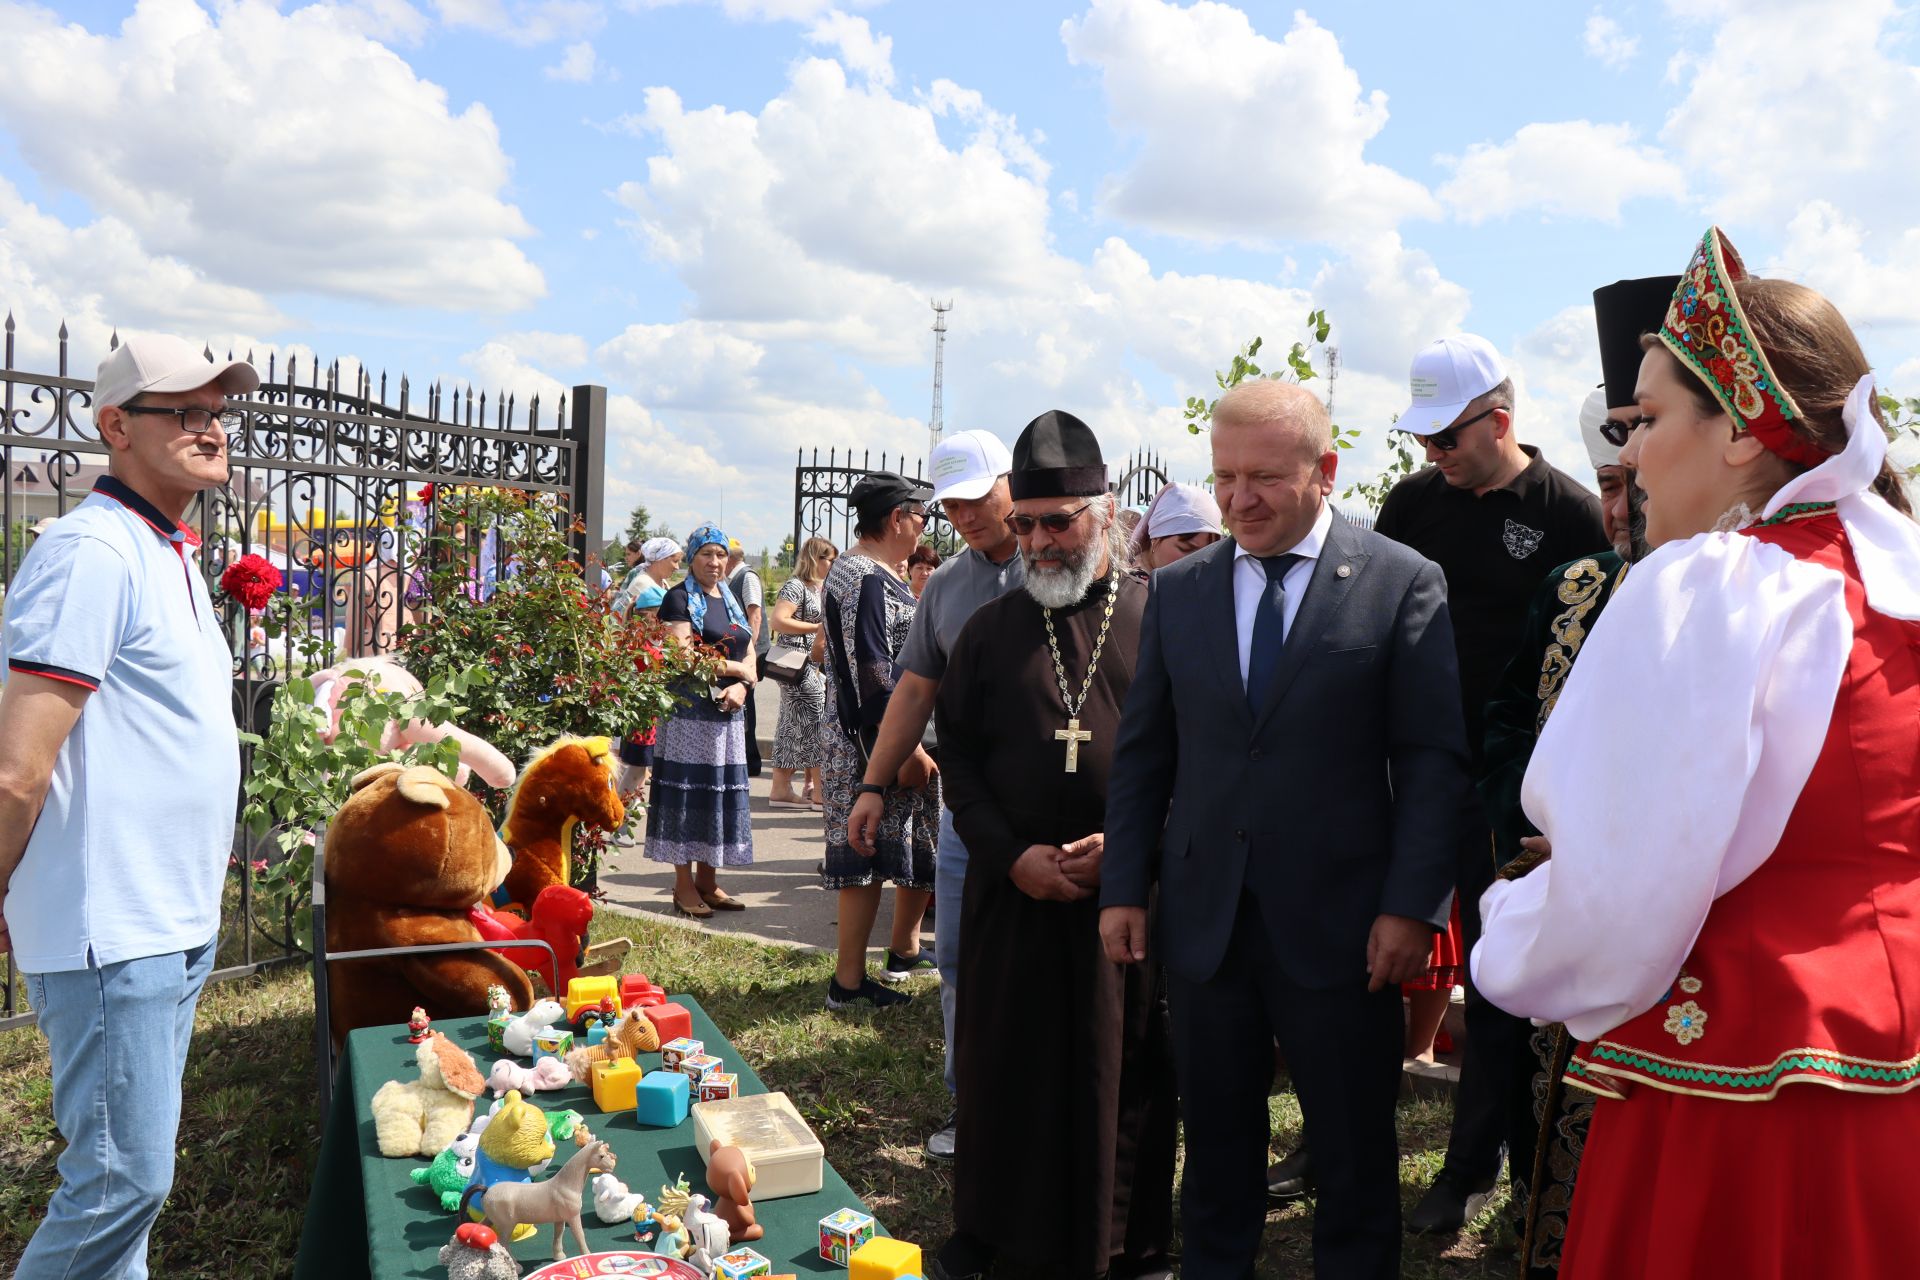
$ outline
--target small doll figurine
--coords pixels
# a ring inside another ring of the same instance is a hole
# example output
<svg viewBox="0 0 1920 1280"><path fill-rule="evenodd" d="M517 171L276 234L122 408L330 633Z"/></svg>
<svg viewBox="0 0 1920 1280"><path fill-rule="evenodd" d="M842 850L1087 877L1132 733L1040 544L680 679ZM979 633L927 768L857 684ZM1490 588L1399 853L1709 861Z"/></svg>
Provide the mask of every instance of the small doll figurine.
<svg viewBox="0 0 1920 1280"><path fill-rule="evenodd" d="M488 985L487 991L488 1011L489 1017L505 1014L510 1015L513 1011L511 998L504 986L498 984Z"/></svg>
<svg viewBox="0 0 1920 1280"><path fill-rule="evenodd" d="M409 1043L418 1044L423 1042L429 1034L430 1019L422 1007L416 1006L407 1024L410 1032Z"/></svg>

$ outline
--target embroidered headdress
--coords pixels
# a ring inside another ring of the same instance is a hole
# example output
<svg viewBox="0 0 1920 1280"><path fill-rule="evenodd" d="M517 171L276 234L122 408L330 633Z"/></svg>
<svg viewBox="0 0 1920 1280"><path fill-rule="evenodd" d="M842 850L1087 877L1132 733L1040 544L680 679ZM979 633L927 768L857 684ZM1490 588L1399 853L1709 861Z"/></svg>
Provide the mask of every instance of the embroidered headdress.
<svg viewBox="0 0 1920 1280"><path fill-rule="evenodd" d="M1733 286L1747 277L1742 259L1716 226L1704 235L1675 291L1659 335L1664 346L1703 381L1736 425L1749 431L1774 454L1803 466L1818 466L1831 455L1794 432L1791 424L1804 416L1778 381L1748 324Z"/></svg>

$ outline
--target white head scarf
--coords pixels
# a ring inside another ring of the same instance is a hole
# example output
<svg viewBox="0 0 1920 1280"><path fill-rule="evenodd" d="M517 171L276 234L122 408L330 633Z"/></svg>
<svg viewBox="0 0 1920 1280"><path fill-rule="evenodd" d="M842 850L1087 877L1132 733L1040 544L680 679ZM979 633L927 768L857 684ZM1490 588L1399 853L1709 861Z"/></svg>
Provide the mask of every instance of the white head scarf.
<svg viewBox="0 0 1920 1280"><path fill-rule="evenodd" d="M1199 486L1171 482L1161 489L1136 527L1130 541L1135 555L1142 553L1154 538L1191 533L1220 533L1222 525L1221 512L1213 496Z"/></svg>
<svg viewBox="0 0 1920 1280"><path fill-rule="evenodd" d="M1584 401L1579 412L1579 429L1592 466L1596 471L1608 466L1619 465L1620 448L1607 440L1601 429L1608 419L1607 398L1604 389L1594 389Z"/></svg>
<svg viewBox="0 0 1920 1280"><path fill-rule="evenodd" d="M681 546L677 540L667 537L655 537L647 540L642 545L640 554L644 564L652 565L681 552Z"/></svg>
<svg viewBox="0 0 1920 1280"><path fill-rule="evenodd" d="M1871 373L1861 378L1841 410L1848 435L1846 448L1823 463L1793 478L1771 498L1761 515L1764 520L1790 504L1834 502L1853 550L1869 605L1881 614L1908 621L1920 620L1920 536L1920 524L1902 515L1872 490L1887 454L1888 443L1872 412L1875 390Z"/></svg>

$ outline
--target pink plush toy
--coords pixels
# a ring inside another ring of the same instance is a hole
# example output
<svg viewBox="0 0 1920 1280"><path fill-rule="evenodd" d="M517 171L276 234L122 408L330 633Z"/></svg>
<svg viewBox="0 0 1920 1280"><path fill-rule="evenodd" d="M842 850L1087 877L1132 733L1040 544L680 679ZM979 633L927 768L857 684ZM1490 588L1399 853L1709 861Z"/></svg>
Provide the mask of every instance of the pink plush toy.
<svg viewBox="0 0 1920 1280"><path fill-rule="evenodd" d="M459 742L461 766L455 781L464 786L470 771L497 790L512 786L518 775L514 765L491 744L451 724L434 725L417 720L388 724L379 747L387 753L415 743L436 742L451 736ZM316 707L328 716L328 727L321 737L330 744L339 730L339 700L353 684L366 680L382 691L412 698L423 692L423 686L413 674L389 658L370 656L345 660L312 675Z"/></svg>
<svg viewBox="0 0 1920 1280"><path fill-rule="evenodd" d="M524 1095L560 1088L574 1083L572 1073L564 1062L553 1057L538 1059L531 1068L523 1067L508 1058L495 1060L488 1078L488 1083L497 1098L511 1090L517 1090Z"/></svg>

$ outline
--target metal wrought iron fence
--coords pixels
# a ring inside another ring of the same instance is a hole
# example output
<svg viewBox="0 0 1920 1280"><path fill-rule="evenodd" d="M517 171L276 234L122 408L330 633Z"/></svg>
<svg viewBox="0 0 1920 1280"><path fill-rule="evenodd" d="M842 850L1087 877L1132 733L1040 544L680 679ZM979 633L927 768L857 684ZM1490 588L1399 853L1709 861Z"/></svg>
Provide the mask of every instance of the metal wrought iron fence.
<svg viewBox="0 0 1920 1280"><path fill-rule="evenodd" d="M915 459L909 472L907 458L897 458L891 466L884 451L876 467L870 453L863 451L856 461L852 451L831 450L824 463L816 450L798 452L796 460L793 542L795 555L808 537L825 536L843 551L853 541L855 516L848 499L855 485L866 475L889 470L915 480L923 478L923 461ZM1114 490L1122 506L1147 503L1170 479L1163 459L1150 449L1129 453L1117 470ZM930 514L926 536L944 556L959 550L958 537L937 508Z"/></svg>
<svg viewBox="0 0 1920 1280"><path fill-rule="evenodd" d="M583 565L598 554L603 521L606 390L598 385L576 386L555 405L432 385L419 397L406 379L355 371L343 380L340 366L267 357L257 393L234 405L246 416L230 443L230 485L203 495L186 517L202 539L200 563L212 589L225 565L240 554L263 553L281 569L288 589L309 601L307 624L343 658L393 651L426 586L422 552L435 508L417 501L423 485L504 486L559 498ZM71 375L68 330L61 325L53 373L16 368L14 317L8 313L0 343L0 596L35 537L34 526L79 504L105 469L108 451L92 422L92 381ZM304 956L290 920L257 921L251 865L261 854L237 827L215 981ZM278 685L304 668L294 633L269 642L240 607L213 591L234 652L233 712L242 729L261 729ZM29 1022L9 955L0 1000L0 1030ZM472 541L477 566L487 560L484 531L460 531Z"/></svg>

